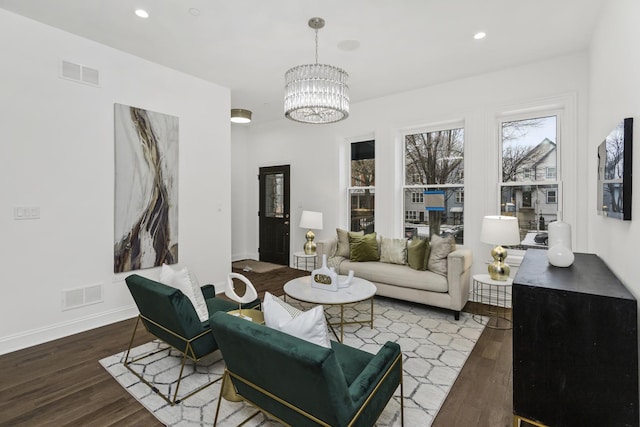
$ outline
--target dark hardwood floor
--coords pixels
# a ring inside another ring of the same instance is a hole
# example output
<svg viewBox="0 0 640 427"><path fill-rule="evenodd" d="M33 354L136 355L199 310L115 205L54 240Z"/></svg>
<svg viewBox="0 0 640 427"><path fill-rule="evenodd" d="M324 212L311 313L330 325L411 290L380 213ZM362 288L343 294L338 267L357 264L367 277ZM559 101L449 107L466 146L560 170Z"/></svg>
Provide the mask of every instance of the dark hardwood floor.
<svg viewBox="0 0 640 427"><path fill-rule="evenodd" d="M131 319L8 354L0 356L0 426L162 426L159 422L103 369L98 360L126 349L136 320ZM484 427L512 426L511 384L512 380L511 331L501 331L485 328L434 422L433 427L473 426ZM239 271L252 281L261 295L267 290L277 295L282 293L282 286L287 280L309 273L288 268L262 274ZM134 345L139 345L150 340L151 336L140 325ZM474 310L471 303L467 309Z"/></svg>

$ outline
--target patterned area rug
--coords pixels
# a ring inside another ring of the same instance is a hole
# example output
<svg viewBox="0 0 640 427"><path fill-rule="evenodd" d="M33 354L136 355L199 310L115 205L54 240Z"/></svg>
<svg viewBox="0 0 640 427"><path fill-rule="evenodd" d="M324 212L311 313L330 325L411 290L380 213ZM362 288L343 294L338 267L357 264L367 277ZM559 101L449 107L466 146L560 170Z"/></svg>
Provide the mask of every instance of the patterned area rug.
<svg viewBox="0 0 640 427"><path fill-rule="evenodd" d="M374 328L364 325L346 325L344 340L346 344L374 353L387 341L394 341L400 344L403 353L404 383L404 406L405 426L430 426L433 420L482 331L484 326L474 321L470 313L461 313L460 321L455 321L451 312L433 309L425 306L377 297L374 304ZM122 365L124 352L100 360L101 365L129 392L160 420L163 424L171 426L194 426L209 425L213 423L221 382L216 383L174 406L168 404ZM173 393L179 368L180 358L177 352L167 350L139 362L134 368L138 372L144 372L163 393ZM190 364L185 368L186 376L182 381L178 395L182 396L223 373L224 363L217 352L196 365ZM236 426L256 411L249 405L222 400L218 426ZM383 412L376 425L388 427L400 425L400 398L398 390ZM364 302L345 308L345 320L368 319L370 303ZM261 414L249 421L246 426L279 426ZM154 341L131 350L137 354L144 354L150 350L162 347L161 343ZM339 307L328 307L327 312L331 318L339 316ZM302 309L310 308L308 304L299 304ZM294 300L288 299L289 304L296 305Z"/></svg>

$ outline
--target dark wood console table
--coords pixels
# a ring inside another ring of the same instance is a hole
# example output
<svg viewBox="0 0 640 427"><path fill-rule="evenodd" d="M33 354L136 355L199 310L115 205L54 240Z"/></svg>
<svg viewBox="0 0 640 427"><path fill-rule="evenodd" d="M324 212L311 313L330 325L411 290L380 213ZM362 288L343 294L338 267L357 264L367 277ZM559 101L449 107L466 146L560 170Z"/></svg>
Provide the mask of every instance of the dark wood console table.
<svg viewBox="0 0 640 427"><path fill-rule="evenodd" d="M637 303L635 299L598 256L591 254L575 254L575 262L568 268L553 267L548 263L545 250L529 249L526 254L513 283L513 392L514 426L520 425L520 420L533 421L535 425L560 426L639 426Z"/></svg>

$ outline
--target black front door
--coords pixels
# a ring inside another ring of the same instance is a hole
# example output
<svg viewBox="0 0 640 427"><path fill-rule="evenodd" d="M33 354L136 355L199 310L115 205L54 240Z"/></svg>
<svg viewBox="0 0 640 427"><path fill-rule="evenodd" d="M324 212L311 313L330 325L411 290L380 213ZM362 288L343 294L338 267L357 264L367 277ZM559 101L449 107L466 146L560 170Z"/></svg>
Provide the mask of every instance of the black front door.
<svg viewBox="0 0 640 427"><path fill-rule="evenodd" d="M290 249L290 217L289 213L290 203L289 183L290 165L281 165L283 166L263 167L259 169L259 176L260 188L259 195L260 199L259 222L259 260L284 265L289 265Z"/></svg>

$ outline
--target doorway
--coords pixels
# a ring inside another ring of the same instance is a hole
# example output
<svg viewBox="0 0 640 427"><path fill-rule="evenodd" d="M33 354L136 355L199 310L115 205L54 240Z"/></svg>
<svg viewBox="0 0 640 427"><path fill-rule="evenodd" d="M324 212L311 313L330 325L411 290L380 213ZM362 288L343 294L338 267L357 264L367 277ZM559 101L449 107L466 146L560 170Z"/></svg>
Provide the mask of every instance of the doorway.
<svg viewBox="0 0 640 427"><path fill-rule="evenodd" d="M289 265L290 251L290 166L285 164L280 166L261 167L259 171L259 260L284 265Z"/></svg>

